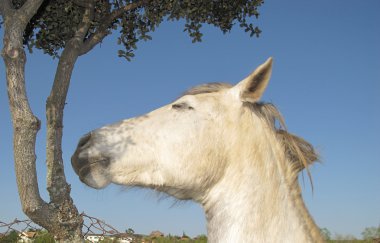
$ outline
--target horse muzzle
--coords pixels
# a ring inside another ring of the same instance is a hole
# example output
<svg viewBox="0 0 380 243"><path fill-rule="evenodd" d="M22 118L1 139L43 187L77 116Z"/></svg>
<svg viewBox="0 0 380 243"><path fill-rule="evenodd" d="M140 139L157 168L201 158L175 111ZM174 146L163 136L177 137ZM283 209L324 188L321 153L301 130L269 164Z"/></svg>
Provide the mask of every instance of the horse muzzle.
<svg viewBox="0 0 380 243"><path fill-rule="evenodd" d="M90 132L81 138L74 153L71 158L71 163L74 170L79 177L81 181L91 187L98 188L102 188L97 181L104 181L104 178L100 179L96 179L103 173L100 172L106 171L110 163L110 159L107 157L99 154L89 153L92 145L92 136Z"/></svg>

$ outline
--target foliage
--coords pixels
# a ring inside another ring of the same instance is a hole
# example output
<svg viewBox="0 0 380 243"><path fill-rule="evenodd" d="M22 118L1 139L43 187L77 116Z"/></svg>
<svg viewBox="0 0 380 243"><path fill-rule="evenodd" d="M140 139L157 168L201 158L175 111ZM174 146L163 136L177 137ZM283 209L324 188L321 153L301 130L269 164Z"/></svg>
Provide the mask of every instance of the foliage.
<svg viewBox="0 0 380 243"><path fill-rule="evenodd" d="M380 226L376 227L369 227L365 228L361 234L362 234L363 239L370 240L368 239L380 238Z"/></svg>
<svg viewBox="0 0 380 243"><path fill-rule="evenodd" d="M0 238L0 243L10 243L17 242L19 238L19 236L18 232L13 230L14 231L12 231L8 234L5 236Z"/></svg>
<svg viewBox="0 0 380 243"><path fill-rule="evenodd" d="M335 240L340 241L353 241L357 240L355 236L348 234L347 235L339 234L336 233L334 237Z"/></svg>
<svg viewBox="0 0 380 243"><path fill-rule="evenodd" d="M331 235L332 235L330 231L326 228L321 228L320 230L323 236L327 243L356 243L372 243L374 238L375 239L380 238L380 226L378 227L369 227L365 228L361 234L362 234L363 238L363 240L358 240L355 236L348 234L347 235L339 234L335 233L333 238Z"/></svg>
<svg viewBox="0 0 380 243"><path fill-rule="evenodd" d="M131 228L128 228L125 232L128 234L132 235L136 232Z"/></svg>
<svg viewBox="0 0 380 243"><path fill-rule="evenodd" d="M53 236L45 230L41 230L43 231L37 231L37 235L33 240L34 243L54 243L55 241ZM12 230L14 231L12 231L4 237L0 238L0 243L11 243L18 242L19 238L20 240L19 233L19 232ZM28 230L25 232L32 232L36 230L34 230Z"/></svg>
<svg viewBox="0 0 380 243"><path fill-rule="evenodd" d="M326 228L321 228L320 230L323 237L326 241L329 240L331 240L331 232Z"/></svg>
<svg viewBox="0 0 380 243"><path fill-rule="evenodd" d="M189 238L189 235L188 237L184 231L183 230L182 238Z"/></svg>
<svg viewBox="0 0 380 243"><path fill-rule="evenodd" d="M36 238L35 237L34 243L54 243L55 241L53 236L45 230L41 230L43 231L39 231Z"/></svg>
<svg viewBox="0 0 380 243"><path fill-rule="evenodd" d="M194 243L207 243L207 236L203 235L196 237L193 239L185 235L186 236L179 237L181 236L177 236L167 235L169 236L157 237L153 238L149 237L145 237L142 242L146 242L165 243L179 243L183 242ZM136 241L139 242L141 241Z"/></svg>
<svg viewBox="0 0 380 243"><path fill-rule="evenodd" d="M194 243L207 243L207 236L205 235L201 235L199 236L194 239Z"/></svg>
<svg viewBox="0 0 380 243"><path fill-rule="evenodd" d="M119 31L118 43L124 47L118 52L119 56L129 59L134 56L133 51L137 46L138 40L151 40L149 33L153 31L165 20L185 20L184 30L188 33L193 42L199 42L202 38L201 28L203 23L213 25L225 33L229 32L236 23L252 36L259 36L261 30L253 24L253 19L259 16L258 7L263 4L263 0L247 0L243 1L227 0L215 0L211 1L195 0L183 0L179 1L173 0L100 0L95 1L93 19L84 40L88 40L103 32L107 35L113 30ZM24 43L31 52L33 48L41 49L46 53L55 57L59 55L59 51L63 49L67 41L73 37L81 22L85 7L94 0L45 0L37 13L28 24L24 37ZM20 8L26 0L12 0L15 7ZM132 4L140 6L127 11L119 11Z"/></svg>
<svg viewBox="0 0 380 243"><path fill-rule="evenodd" d="M353 239L349 240L329 240L325 242L327 243L373 243L373 241L371 240L362 240Z"/></svg>

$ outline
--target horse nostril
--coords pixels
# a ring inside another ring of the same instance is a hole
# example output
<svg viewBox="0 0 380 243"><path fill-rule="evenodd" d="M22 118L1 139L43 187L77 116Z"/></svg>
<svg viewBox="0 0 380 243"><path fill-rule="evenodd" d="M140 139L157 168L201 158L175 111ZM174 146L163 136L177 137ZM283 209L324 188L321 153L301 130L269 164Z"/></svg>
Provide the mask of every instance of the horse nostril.
<svg viewBox="0 0 380 243"><path fill-rule="evenodd" d="M83 145L86 145L88 141L89 141L91 137L91 133L87 133L89 134L84 135L80 140L78 144L77 148L81 148L85 146Z"/></svg>

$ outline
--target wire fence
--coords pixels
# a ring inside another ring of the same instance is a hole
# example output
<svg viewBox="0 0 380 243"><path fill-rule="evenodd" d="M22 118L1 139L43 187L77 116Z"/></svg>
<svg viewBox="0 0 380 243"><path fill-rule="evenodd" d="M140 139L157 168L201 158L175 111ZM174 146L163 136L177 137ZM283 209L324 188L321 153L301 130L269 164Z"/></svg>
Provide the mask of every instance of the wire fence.
<svg viewBox="0 0 380 243"><path fill-rule="evenodd" d="M113 235L120 234L120 232L112 226L99 219L87 215L83 213L81 214L84 220L83 229L83 235L94 234L109 235Z"/></svg>
<svg viewBox="0 0 380 243"><path fill-rule="evenodd" d="M89 216L84 213L81 214L84 220L82 231L84 236L91 234L95 234L105 236L121 234L118 230L112 226L97 218ZM6 235L13 231L15 231L19 233L29 231L37 231L42 230L42 228L29 219L25 220L20 220L16 219L8 223L0 221L0 235Z"/></svg>

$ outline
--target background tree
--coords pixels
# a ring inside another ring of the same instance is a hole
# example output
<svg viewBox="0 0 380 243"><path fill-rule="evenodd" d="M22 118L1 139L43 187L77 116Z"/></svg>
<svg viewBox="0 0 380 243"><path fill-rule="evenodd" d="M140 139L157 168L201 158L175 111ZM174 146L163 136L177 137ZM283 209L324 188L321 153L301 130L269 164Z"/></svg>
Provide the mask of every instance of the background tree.
<svg viewBox="0 0 380 243"><path fill-rule="evenodd" d="M326 241L329 240L331 240L331 232L326 228L322 228L320 229L321 233Z"/></svg>
<svg viewBox="0 0 380 243"><path fill-rule="evenodd" d="M20 240L19 233L17 231L13 230L10 233L5 236L1 237L0 238L0 243L11 243L18 242L19 238Z"/></svg>
<svg viewBox="0 0 380 243"><path fill-rule="evenodd" d="M380 238L380 226L376 227L368 227L364 229L362 233L361 233L364 240L369 240L377 238Z"/></svg>
<svg viewBox="0 0 380 243"><path fill-rule="evenodd" d="M132 235L136 232L131 228L128 228L125 232L128 234Z"/></svg>
<svg viewBox="0 0 380 243"><path fill-rule="evenodd" d="M226 1L216 0L212 1L190 0L28 0L0 0L0 14L3 20L4 34L2 55L6 66L7 86L13 126L14 156L18 189L23 210L34 222L45 228L55 236L58 241L76 242L82 240L81 231L83 221L70 196L70 186L66 181L63 164L61 145L63 130L63 111L73 69L78 57L87 53L114 31L118 31L117 43L122 47L118 52L119 56L131 60L139 40L151 40L149 33L153 31L165 20L184 20L184 31L188 32L193 42L201 42L202 35L201 30L202 24L212 24L224 33L228 33L237 24L252 36L258 36L261 32L252 21L259 16L258 8L264 0ZM26 93L24 71L26 60L24 46L31 52L36 48L53 57L58 57L59 61L51 91L46 103L47 138L46 153L47 175L47 188L51 202L46 202L41 198L37 181L35 161L36 161L35 151L36 135L40 128L40 120L32 113Z"/></svg>
<svg viewBox="0 0 380 243"><path fill-rule="evenodd" d="M33 242L36 243L54 243L55 241L54 242L54 237L46 231L44 230L40 230L42 231L38 231L37 237L35 238Z"/></svg>
<svg viewBox="0 0 380 243"><path fill-rule="evenodd" d="M355 236L351 234L343 234L335 233L334 238L335 241L355 241L357 240Z"/></svg>

